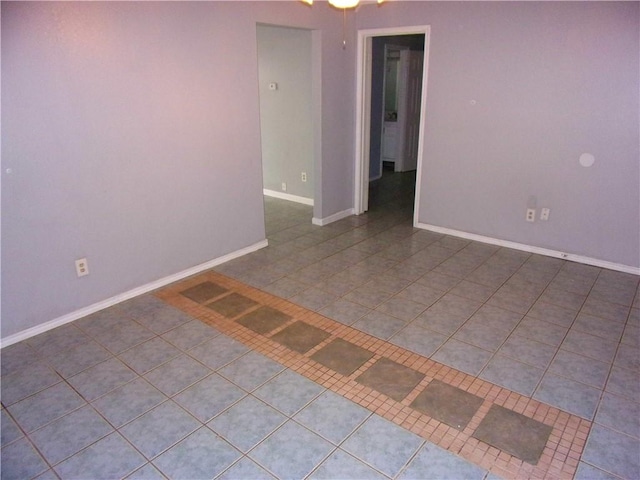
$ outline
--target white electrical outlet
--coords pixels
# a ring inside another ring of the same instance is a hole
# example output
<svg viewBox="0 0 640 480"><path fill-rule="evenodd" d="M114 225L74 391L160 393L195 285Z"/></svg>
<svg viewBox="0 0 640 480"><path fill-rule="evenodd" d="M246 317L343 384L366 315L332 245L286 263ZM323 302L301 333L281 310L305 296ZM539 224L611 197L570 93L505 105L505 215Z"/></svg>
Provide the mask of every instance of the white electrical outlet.
<svg viewBox="0 0 640 480"><path fill-rule="evenodd" d="M526 212L526 221L529 222L535 222L536 213L536 209L530 208L528 208Z"/></svg>
<svg viewBox="0 0 640 480"><path fill-rule="evenodd" d="M282 182L281 188L282 186L282 191L286 192L287 188L287 186L285 182Z"/></svg>
<svg viewBox="0 0 640 480"><path fill-rule="evenodd" d="M89 273L88 263L86 258L81 258L83 259L77 259L75 262L77 276L80 277L88 275Z"/></svg>
<svg viewBox="0 0 640 480"><path fill-rule="evenodd" d="M549 220L550 212L550 208L542 208L540 214L540 220L543 221L547 221Z"/></svg>
<svg viewBox="0 0 640 480"><path fill-rule="evenodd" d="M301 172L301 181L303 182L307 182L307 173L305 172Z"/></svg>

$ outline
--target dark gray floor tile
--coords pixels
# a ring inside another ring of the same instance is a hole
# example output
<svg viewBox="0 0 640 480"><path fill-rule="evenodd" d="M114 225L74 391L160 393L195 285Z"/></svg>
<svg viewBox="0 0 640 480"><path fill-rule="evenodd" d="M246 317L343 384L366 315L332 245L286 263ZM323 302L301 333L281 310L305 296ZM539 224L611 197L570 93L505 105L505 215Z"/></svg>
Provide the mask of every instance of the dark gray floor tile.
<svg viewBox="0 0 640 480"><path fill-rule="evenodd" d="M332 335L324 330L302 321L296 321L270 337L273 340L285 346L290 349L303 354L317 346Z"/></svg>
<svg viewBox="0 0 640 480"><path fill-rule="evenodd" d="M288 369L269 381L253 392L253 394L289 417L294 414L323 392L324 388L303 376Z"/></svg>
<svg viewBox="0 0 640 480"><path fill-rule="evenodd" d="M587 441L581 460L596 467L626 479L640 478L640 457L638 453L640 450L640 441L629 436L614 431L610 429L596 424L592 428Z"/></svg>
<svg viewBox="0 0 640 480"><path fill-rule="evenodd" d="M87 405L65 416L30 434L31 440L49 463L54 465L114 431L112 427L91 407Z"/></svg>
<svg viewBox="0 0 640 480"><path fill-rule="evenodd" d="M283 366L256 352L252 351L236 360L218 371L218 373L237 385L248 391L255 389L284 369Z"/></svg>
<svg viewBox="0 0 640 480"><path fill-rule="evenodd" d="M572 380L549 373L546 373L536 391L533 398L589 420L593 418L600 396L601 390L586 385Z"/></svg>
<svg viewBox="0 0 640 480"><path fill-rule="evenodd" d="M246 395L246 392L217 374L214 373L174 397L174 400L202 422L206 422Z"/></svg>
<svg viewBox="0 0 640 480"><path fill-rule="evenodd" d="M296 415L294 419L316 433L327 439L336 445L340 443L360 425L364 420L370 416L370 412L362 407L330 391L326 391Z"/></svg>
<svg viewBox="0 0 640 480"><path fill-rule="evenodd" d="M376 415L369 417L340 447L388 476L393 477L399 473L402 468L417 451L424 442L421 438Z"/></svg>
<svg viewBox="0 0 640 480"><path fill-rule="evenodd" d="M196 479L213 478L223 471L242 455L238 451L207 428L204 426L161 455L153 461L155 466L170 478L181 479Z"/></svg>
<svg viewBox="0 0 640 480"><path fill-rule="evenodd" d="M198 303L204 303L213 299L227 292L227 289L213 282L206 281L179 292L184 296Z"/></svg>
<svg viewBox="0 0 640 480"><path fill-rule="evenodd" d="M313 354L310 358L315 361L323 365L344 375L350 375L354 372L375 355L370 351L344 340L340 338L336 338Z"/></svg>
<svg viewBox="0 0 640 480"><path fill-rule="evenodd" d="M290 420L268 438L249 453L250 458L280 478L285 479L302 478L306 476L324 460L335 447L330 443L294 422Z"/></svg>
<svg viewBox="0 0 640 480"><path fill-rule="evenodd" d="M456 480L460 479L471 480L482 480L486 473L483 469L437 446L430 443L426 443L399 476L398 479L406 480L425 479Z"/></svg>
<svg viewBox="0 0 640 480"><path fill-rule="evenodd" d="M169 400L143 415L120 429L120 433L126 438L141 452L149 459L151 459L198 428L200 423L177 405L173 401Z"/></svg>
<svg viewBox="0 0 640 480"><path fill-rule="evenodd" d="M214 370L219 368L229 363L249 351L249 348L225 335L220 335L189 350L188 354Z"/></svg>
<svg viewBox="0 0 640 480"><path fill-rule="evenodd" d="M93 406L113 425L117 428L125 424L150 410L168 398L143 379L139 378L122 386L101 397L93 402Z"/></svg>
<svg viewBox="0 0 640 480"><path fill-rule="evenodd" d="M106 480L124 477L141 466L146 462L143 456L139 453L117 433L113 433L56 466L54 471L63 479L91 478L97 480Z"/></svg>
<svg viewBox="0 0 640 480"><path fill-rule="evenodd" d="M489 410L474 433L473 437L498 448L530 464L536 465L542 454L552 430L550 426L495 404Z"/></svg>
<svg viewBox="0 0 640 480"><path fill-rule="evenodd" d="M2 377L1 392L2 401L3 405L10 405L45 389L62 381L62 378L49 367L42 363L32 363L24 366L24 368L11 374Z"/></svg>
<svg viewBox="0 0 640 480"><path fill-rule="evenodd" d="M259 304L251 299L234 292L226 296L207 305L207 307L228 318L233 318L247 311Z"/></svg>
<svg viewBox="0 0 640 480"><path fill-rule="evenodd" d="M484 399L455 387L434 379L427 386L414 400L411 404L411 407L435 419L459 430L464 430L482 404Z"/></svg>
<svg viewBox="0 0 640 480"><path fill-rule="evenodd" d="M82 406L86 403L78 394L65 383L59 383L8 407L9 412L20 426L26 431L30 432L45 425L50 422Z"/></svg>
<svg viewBox="0 0 640 480"><path fill-rule="evenodd" d="M172 396L210 374L211 370L187 355L181 355L147 373L145 377L148 381L161 391L168 396Z"/></svg>
<svg viewBox="0 0 640 480"><path fill-rule="evenodd" d="M48 466L32 445L26 438L22 438L4 447L0 451L0 458L2 465L2 479L13 480L18 480L31 479L44 472L48 469Z"/></svg>
<svg viewBox="0 0 640 480"><path fill-rule="evenodd" d="M214 328L198 320L194 320L183 324L163 334L162 338L184 351L191 349L207 340L220 334L220 332Z"/></svg>
<svg viewBox="0 0 640 480"><path fill-rule="evenodd" d="M175 357L182 352L173 346L159 337L150 340L128 350L119 355L119 358L127 364L131 368L140 375L142 375Z"/></svg>
<svg viewBox="0 0 640 480"><path fill-rule="evenodd" d="M488 362L491 357L491 352L479 348L450 338L445 344L441 346L438 350L432 357L432 359L444 364L475 376L481 371Z"/></svg>
<svg viewBox="0 0 640 480"><path fill-rule="evenodd" d="M241 451L246 453L270 434L286 421L287 417L277 411L261 401L252 396L247 396L208 423L207 426Z"/></svg>
<svg viewBox="0 0 640 480"><path fill-rule="evenodd" d="M401 401L424 379L425 375L417 371L383 357L379 359L365 371L356 378L357 382L380 392L397 401Z"/></svg>
<svg viewBox="0 0 640 480"><path fill-rule="evenodd" d="M68 379L69 382L86 400L91 401L132 380L136 377L135 373L117 358L112 358Z"/></svg>
<svg viewBox="0 0 640 480"><path fill-rule="evenodd" d="M328 457L308 478L311 480L330 480L341 479L346 480L350 479L357 480L384 480L388 478L342 450L338 449Z"/></svg>

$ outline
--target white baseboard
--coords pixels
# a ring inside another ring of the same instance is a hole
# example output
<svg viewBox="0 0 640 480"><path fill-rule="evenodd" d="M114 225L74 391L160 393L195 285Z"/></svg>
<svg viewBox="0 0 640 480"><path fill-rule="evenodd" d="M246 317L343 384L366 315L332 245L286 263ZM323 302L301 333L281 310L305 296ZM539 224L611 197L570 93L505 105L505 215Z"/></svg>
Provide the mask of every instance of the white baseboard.
<svg viewBox="0 0 640 480"><path fill-rule="evenodd" d="M634 267L593 258L539 247L514 242L451 229L428 224L418 223L414 227L435 232L467 239L494 245L547 256L571 261L636 275L640 275L640 267Z"/></svg>
<svg viewBox="0 0 640 480"><path fill-rule="evenodd" d="M36 326L30 328L9 336L0 340L0 349L76 320L135 297L149 292L183 279L210 269L216 266L260 249L265 247L269 244L266 239L255 244L182 271L141 286L70 313Z"/></svg>
<svg viewBox="0 0 640 480"><path fill-rule="evenodd" d="M352 215L354 215L355 210L352 208L334 214L324 218L320 218L312 217L312 224L320 226L324 226L342 219Z"/></svg>
<svg viewBox="0 0 640 480"><path fill-rule="evenodd" d="M277 198L294 202L312 206L314 205L314 200L311 198L304 197L266 189L263 189L263 195Z"/></svg>

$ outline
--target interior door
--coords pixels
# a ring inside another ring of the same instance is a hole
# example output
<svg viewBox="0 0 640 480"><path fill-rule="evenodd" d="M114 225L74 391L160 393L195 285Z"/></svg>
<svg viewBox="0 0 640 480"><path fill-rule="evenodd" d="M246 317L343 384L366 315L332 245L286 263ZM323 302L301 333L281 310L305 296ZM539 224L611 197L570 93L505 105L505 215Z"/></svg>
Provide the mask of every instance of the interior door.
<svg viewBox="0 0 640 480"><path fill-rule="evenodd" d="M400 62L399 95L398 121L399 147L398 156L395 166L395 171L409 171L417 169L418 146L420 119L423 62L424 52L405 50L400 52L401 57Z"/></svg>

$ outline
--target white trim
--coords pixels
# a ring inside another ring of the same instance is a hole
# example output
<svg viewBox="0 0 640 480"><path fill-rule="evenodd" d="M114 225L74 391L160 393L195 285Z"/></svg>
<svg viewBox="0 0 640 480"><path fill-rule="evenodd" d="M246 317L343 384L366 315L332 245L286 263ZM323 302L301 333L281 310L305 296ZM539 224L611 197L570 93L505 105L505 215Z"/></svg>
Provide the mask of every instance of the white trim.
<svg viewBox="0 0 640 480"><path fill-rule="evenodd" d="M49 321L14 334L0 340L0 349L32 337L81 318L130 299L157 289L209 269L226 262L268 246L268 242L266 239L252 245L223 256L160 279L125 292Z"/></svg>
<svg viewBox="0 0 640 480"><path fill-rule="evenodd" d="M354 209L352 208L334 214L324 218L320 218L312 217L312 224L319 226L324 226L342 219L352 215L354 215Z"/></svg>
<svg viewBox="0 0 640 480"><path fill-rule="evenodd" d="M314 200L310 198L304 197L266 189L263 189L263 194L266 196L277 198L294 202L312 206L314 205Z"/></svg>
<svg viewBox="0 0 640 480"><path fill-rule="evenodd" d="M357 44L356 85L355 151L354 182L354 214L362 214L366 209L368 188L369 162L370 96L370 71L372 38L378 36L421 34L425 35L421 104L420 130L419 134L416 185L414 201L414 225L419 217L420 184L424 144L428 69L430 42L430 25L425 25L358 30Z"/></svg>
<svg viewBox="0 0 640 480"><path fill-rule="evenodd" d="M504 240L437 226L428 224L418 223L414 227L426 230L494 245L546 256L562 259L584 264L636 275L640 275L640 267L634 267L570 253Z"/></svg>

